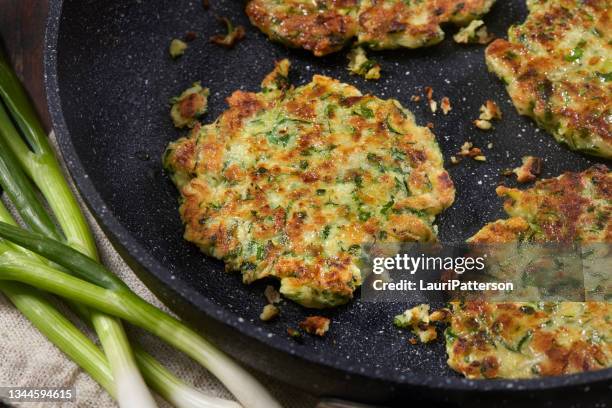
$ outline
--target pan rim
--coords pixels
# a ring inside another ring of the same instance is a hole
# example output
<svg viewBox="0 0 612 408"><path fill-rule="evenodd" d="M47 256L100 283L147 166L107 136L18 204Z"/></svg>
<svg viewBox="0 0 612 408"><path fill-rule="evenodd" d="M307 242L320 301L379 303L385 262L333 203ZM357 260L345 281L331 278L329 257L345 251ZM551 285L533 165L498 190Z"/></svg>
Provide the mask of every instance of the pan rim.
<svg viewBox="0 0 612 408"><path fill-rule="evenodd" d="M335 360L316 358L295 353L295 349L278 344L273 346L264 341L265 334L257 329L256 325L245 320L240 321L237 315L201 296L189 296L195 292L179 278L170 279L170 271L145 250L143 246L127 231L101 198L92 180L86 172L74 147L69 130L64 118L59 89L57 67L57 48L63 5L63 0L50 0L44 43L44 78L49 112L52 120L52 126L67 167L82 198L105 233L124 258L138 265L155 279L163 283L168 289L211 319L230 328L251 341L256 341L264 347L296 357L302 363L310 363L369 380L378 381L393 387L399 386L419 387L434 390L493 392L498 391L536 391L551 390L571 386L588 386L593 384L612 381L612 368L562 376L533 379L512 379L472 380L461 377L443 377L430 375L408 376L392 379L383 376L367 375L355 367L348 368L340 364L340 359ZM249 364L233 355L237 360L260 372L258 367ZM287 379L276 377L280 382ZM152 292L157 295L155 291L149 287Z"/></svg>

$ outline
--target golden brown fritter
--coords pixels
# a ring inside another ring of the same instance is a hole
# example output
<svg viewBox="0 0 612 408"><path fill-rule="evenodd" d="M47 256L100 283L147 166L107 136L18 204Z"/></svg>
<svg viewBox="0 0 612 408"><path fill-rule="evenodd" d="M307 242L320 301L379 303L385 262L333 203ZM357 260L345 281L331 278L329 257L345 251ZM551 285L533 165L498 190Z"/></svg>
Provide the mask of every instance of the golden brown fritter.
<svg viewBox="0 0 612 408"><path fill-rule="evenodd" d="M608 303L585 302L533 303L497 303L472 301L463 303L453 303L453 315L450 326L445 332L448 363L452 368L470 378L527 378L568 374L612 367L612 306Z"/></svg>
<svg viewBox="0 0 612 408"><path fill-rule="evenodd" d="M339 50L356 36L359 44L366 45L373 49L384 49L405 47L414 48L430 45L440 42L444 37L440 24L451 23L463 26L482 15L487 13L495 0L426 0L415 2L408 2L400 0L289 0L280 2L272 0L250 0L246 9L252 23L272 39L292 47L303 48L312 52L319 57Z"/></svg>
<svg viewBox="0 0 612 408"><path fill-rule="evenodd" d="M315 75L311 83L295 88L287 86L289 63L285 60L263 81L261 93L236 91L228 99L229 108L212 124L195 126L190 136L169 144L163 163L182 194L180 213L186 227L185 237L213 257L224 260L228 269L241 271L246 283L266 277L281 279L281 293L301 304L310 307L330 307L347 302L361 283L360 258L363 244L376 242L432 241L437 238L432 224L436 215L449 206L454 200L453 184L443 166L443 160L434 136L427 127L417 127L412 115L395 100L383 100L370 95L363 95L354 87L323 76Z"/></svg>
<svg viewBox="0 0 612 408"><path fill-rule="evenodd" d="M358 42L374 49L417 48L432 45L438 43L444 39L444 32L439 25L450 22L463 27L480 16L487 13L495 0L472 0L468 1L446 0L429 0L414 2L407 2L400 0L362 0L360 4L359 17Z"/></svg>
<svg viewBox="0 0 612 408"><path fill-rule="evenodd" d="M487 48L486 57L488 67L503 80L519 113L532 117L539 125L551 133L557 141L565 144L570 148L594 155L608 158L612 157L612 12L609 0L529 0L530 17L521 25L513 26L509 29L508 40L498 39Z"/></svg>
<svg viewBox="0 0 612 408"><path fill-rule="evenodd" d="M480 301L454 302L450 327L446 331L446 344L449 366L469 378L523 378L567 374L604 368L612 366L612 306L607 299L600 302L520 302L498 303ZM581 173L566 173L557 178L539 181L533 188L522 190L498 187L497 194L507 198L504 207L511 218L490 223L471 238L470 242L480 244L500 244L518 241L531 243L580 241L585 245L612 242L612 173L604 166L595 166ZM610 258L608 253L597 254L592 262L588 261L587 252L583 252L584 265L595 265L594 277L599 277L609 290ZM585 268L585 287L588 276Z"/></svg>
<svg viewBox="0 0 612 408"><path fill-rule="evenodd" d="M606 166L598 165L580 173L567 172L558 177L537 182L533 188L522 190L500 186L496 191L499 196L506 198L504 209L510 216L523 218L529 225L529 240L539 242L566 242L579 241L584 243L601 242L612 242L612 175ZM486 226L473 237L472 241L487 241L488 230Z"/></svg>
<svg viewBox="0 0 612 408"><path fill-rule="evenodd" d="M265 33L272 40L280 42L288 46L307 49L319 57L339 50L358 33L358 0L320 0L316 1L296 0L290 0L279 2L267 0L253 0L248 3L246 11L252 23Z"/></svg>

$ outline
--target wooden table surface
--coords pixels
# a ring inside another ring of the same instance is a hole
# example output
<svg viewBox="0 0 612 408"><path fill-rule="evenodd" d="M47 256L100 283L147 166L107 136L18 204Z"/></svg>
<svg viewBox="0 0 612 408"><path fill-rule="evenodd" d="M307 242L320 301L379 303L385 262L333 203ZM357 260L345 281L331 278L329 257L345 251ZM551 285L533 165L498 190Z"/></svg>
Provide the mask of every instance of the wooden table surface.
<svg viewBox="0 0 612 408"><path fill-rule="evenodd" d="M8 55L18 75L22 80L36 106L45 126L50 130L50 121L47 109L46 96L44 88L43 67L43 45L45 24L48 8L48 0L0 0L0 35L4 49Z"/></svg>

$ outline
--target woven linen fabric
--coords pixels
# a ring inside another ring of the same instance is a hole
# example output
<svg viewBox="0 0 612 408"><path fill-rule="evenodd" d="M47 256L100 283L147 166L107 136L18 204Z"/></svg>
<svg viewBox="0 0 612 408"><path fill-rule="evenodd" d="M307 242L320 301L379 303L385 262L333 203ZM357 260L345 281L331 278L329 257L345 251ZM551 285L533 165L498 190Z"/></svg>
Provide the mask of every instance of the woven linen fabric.
<svg viewBox="0 0 612 408"><path fill-rule="evenodd" d="M74 387L76 394L76 402L64 403L31 403L15 404L12 406L37 407L85 407L108 408L118 406L115 402L99 385L32 326L33 325L0 293L0 386L23 387ZM208 395L231 399L231 395L218 380L205 369L190 359L153 336L139 329L126 325L126 329L131 340L138 342L167 368L184 381L194 386ZM149 302L167 312L169 311L146 287L127 266L103 233L79 197L95 236L102 261L140 296ZM255 373L260 380L279 400L284 407L299 408L315 407L316 399L302 392ZM77 321L77 326L99 345L94 333ZM168 403L156 396L159 407L169 407ZM60 309L70 318L70 312L60 305ZM50 136L53 146L57 147L53 132Z"/></svg>

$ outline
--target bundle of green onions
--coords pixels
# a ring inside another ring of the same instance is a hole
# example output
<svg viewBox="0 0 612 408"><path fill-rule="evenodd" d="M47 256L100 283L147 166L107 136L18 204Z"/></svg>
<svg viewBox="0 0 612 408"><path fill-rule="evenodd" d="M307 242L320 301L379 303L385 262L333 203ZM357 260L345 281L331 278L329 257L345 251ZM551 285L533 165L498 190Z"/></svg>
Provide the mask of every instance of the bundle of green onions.
<svg viewBox="0 0 612 408"><path fill-rule="evenodd" d="M40 122L23 88L4 56L0 53L0 185L18 213L25 228L20 227L0 200L0 290L32 323L43 334L82 368L114 397L121 407L156 407L148 386L176 407L250 407L272 408L281 406L250 374L197 333L178 320L146 302L135 294L117 277L100 264L94 240L81 210L64 176ZM122 320L141 327L183 352L205 367L221 381L240 403L208 396L182 382L145 351L129 342L122 325ZM48 293L56 295L66 300L76 313L94 328L102 346L102 351L53 305Z"/></svg>

